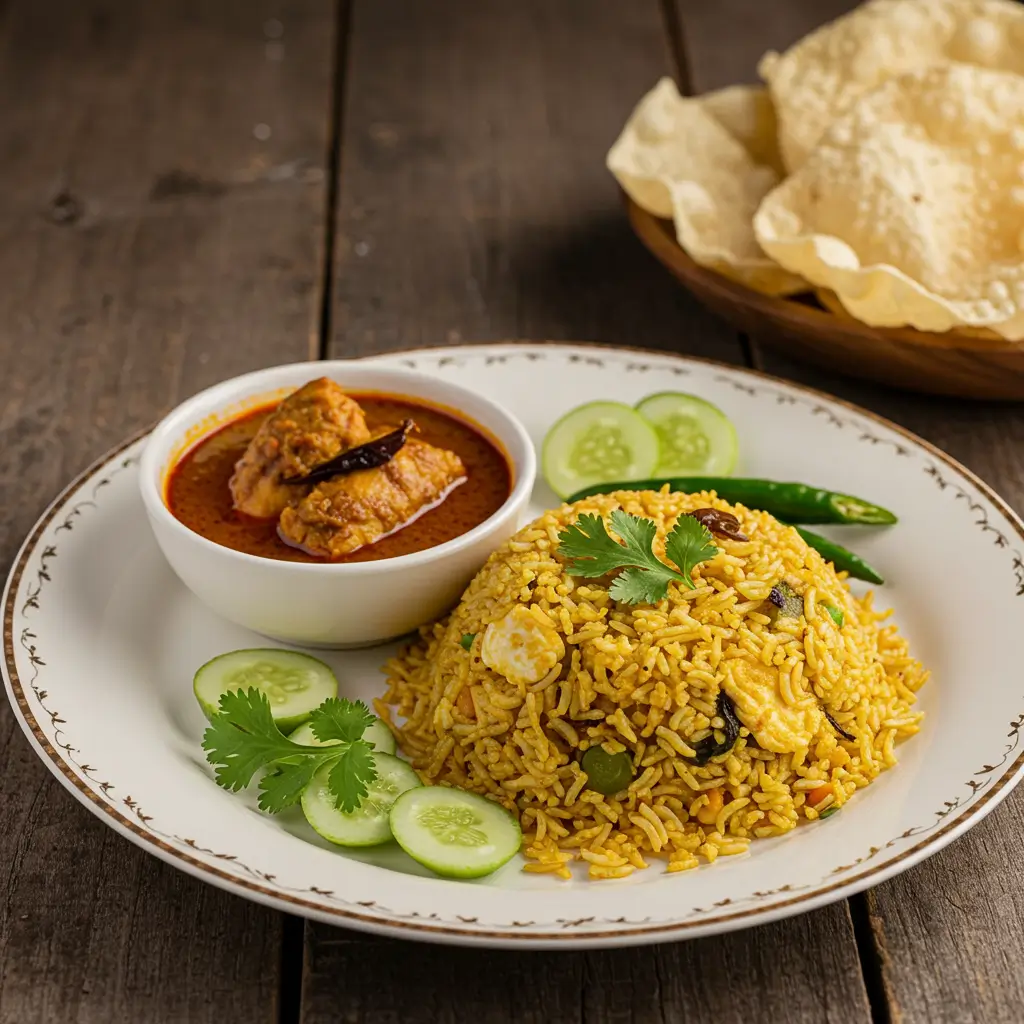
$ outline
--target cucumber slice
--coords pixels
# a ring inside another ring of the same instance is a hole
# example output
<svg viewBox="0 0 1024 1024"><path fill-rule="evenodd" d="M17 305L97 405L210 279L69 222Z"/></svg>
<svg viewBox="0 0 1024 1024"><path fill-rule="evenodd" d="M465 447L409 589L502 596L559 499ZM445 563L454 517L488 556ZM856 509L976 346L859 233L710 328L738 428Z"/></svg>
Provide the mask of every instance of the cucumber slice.
<svg viewBox="0 0 1024 1024"><path fill-rule="evenodd" d="M395 839L412 858L442 876L454 878L475 878L490 874L510 860L520 849L522 842L521 830L515 818L501 806L481 796L461 790L438 786L430 786L404 793L391 807L390 824Z"/></svg>
<svg viewBox="0 0 1024 1024"><path fill-rule="evenodd" d="M332 670L320 660L298 652L279 649L247 649L227 653L211 660L197 671L194 678L194 691L197 701L208 718L217 713L221 695L226 692L255 687L267 695L275 722L282 733L289 733L309 718L310 713L326 699L337 695L338 685Z"/></svg>
<svg viewBox="0 0 1024 1024"><path fill-rule="evenodd" d="M391 755L396 753L396 743L393 733L380 719L375 718L373 722L364 732L362 738L373 745L375 752ZM323 743L317 739L313 732L312 725L307 721L301 725L293 732L288 737L291 741L301 745L312 746L337 745L341 740L333 740Z"/></svg>
<svg viewBox="0 0 1024 1024"><path fill-rule="evenodd" d="M659 439L661 452L656 476L705 475L729 475L735 467L738 454L738 441L734 425L716 406L696 396L675 392L662 392L646 397L636 407L636 411L654 427Z"/></svg>
<svg viewBox="0 0 1024 1024"><path fill-rule="evenodd" d="M330 762L319 769L301 795L301 805L307 821L319 835L338 846L361 847L378 845L390 840L389 812L397 798L405 792L422 786L420 779L407 763L391 755L374 753L374 761L378 775L377 779L367 786L367 795L355 811L344 813L336 805L335 798L328 785L328 777L332 766Z"/></svg>
<svg viewBox="0 0 1024 1024"><path fill-rule="evenodd" d="M545 478L557 495L563 498L586 486L610 481L637 479L649 476L658 463L659 443L657 433L642 416L625 404L609 401L596 401L581 406L564 415L548 432L543 443L542 466Z"/></svg>

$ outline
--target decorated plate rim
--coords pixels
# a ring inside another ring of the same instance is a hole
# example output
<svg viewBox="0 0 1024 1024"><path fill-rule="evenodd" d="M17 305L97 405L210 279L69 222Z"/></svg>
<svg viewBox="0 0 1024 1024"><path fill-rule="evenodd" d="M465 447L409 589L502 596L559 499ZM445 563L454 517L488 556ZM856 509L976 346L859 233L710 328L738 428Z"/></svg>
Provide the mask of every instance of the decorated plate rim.
<svg viewBox="0 0 1024 1024"><path fill-rule="evenodd" d="M776 920L821 907L893 877L945 847L990 813L1008 794L1024 773L1024 749L1008 764L1024 733L1024 713L1011 722L1004 758L981 775L1004 769L988 786L968 783L970 804L953 817L962 799L950 800L930 825L913 827L853 863L835 868L831 874L848 871L902 840L918 835L926 836L895 857L831 884L809 883L805 892L790 886L751 895L759 900L782 894L786 898L748 907L751 897L720 901L724 914L646 924L620 920L605 922L619 928L581 930L595 919L559 920L558 931L528 931L526 922L490 925L463 918L448 923L420 914L401 915L378 906L378 915L322 902L327 893L311 888L320 902L232 874L192 855L190 849L232 862L235 858L205 850L194 843L160 833L127 797L124 802L140 821L133 821L111 801L100 798L49 741L29 703L15 661L13 628L15 597L29 561L48 526L86 482L149 434L153 426L141 429L93 461L64 488L40 516L17 553L3 593L3 659L0 669L19 724L39 757L72 795L127 839L194 877L286 912L300 912L319 921L402 937L449 942L542 948L637 944L723 932ZM600 352L613 357L635 356L722 370L725 381L754 397L755 389L731 378L742 377L800 393L823 406L835 405L901 436L966 479L985 496L1024 542L1024 523L1008 504L972 471L928 441L884 417L828 393L751 368L731 365L707 358L638 347L589 342L502 341L377 353L357 360L398 360L415 367L417 360L434 360L437 367L476 357L499 363L519 357L537 361L557 353L601 366ZM1024 596L1024 563L1014 550L1019 596ZM1005 547L1009 540L984 521L976 524L995 533ZM638 360L625 368L648 369ZM941 489L950 485L934 474Z"/></svg>

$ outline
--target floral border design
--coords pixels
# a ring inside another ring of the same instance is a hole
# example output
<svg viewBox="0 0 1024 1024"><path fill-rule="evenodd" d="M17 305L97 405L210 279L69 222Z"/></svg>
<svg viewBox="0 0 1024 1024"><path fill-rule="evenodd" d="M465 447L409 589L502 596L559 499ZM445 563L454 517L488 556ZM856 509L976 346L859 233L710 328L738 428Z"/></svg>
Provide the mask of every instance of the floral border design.
<svg viewBox="0 0 1024 1024"><path fill-rule="evenodd" d="M37 635L24 626L18 638L33 670L27 685L53 728L52 745L29 709L13 660L12 640L13 608L23 573L49 523L97 473L145 435L136 436L84 472L64 493L38 525L14 569L5 612L4 633L7 666L21 712L48 756L74 785L133 832L181 860L229 882L299 906L324 912L328 900L342 919L484 937L508 937L508 930L558 926L560 933L519 932L519 937L537 941L576 932L584 939L687 930L687 923L698 927L772 911L855 884L884 870L884 865L841 882L833 881L904 841L936 833L934 839L967 820L1010 782L1024 762L1023 754L1006 767L1020 746L1024 725L1024 712L1011 722L1003 755L996 765L983 765L956 798L945 802L929 824L914 827L816 881L797 886L790 884L736 898L729 897L664 920L589 917L541 922L515 920L492 924L459 915L449 921L436 914L402 913L372 901L350 901L320 887L292 887L242 861L237 855L218 852L199 845L194 839L163 832L129 794L117 801L110 795L117 787L96 775L97 769L76 759L81 752L64 735L65 720L47 704L48 692L39 685L40 670L47 665L37 652ZM925 442L876 416L808 389L747 370L737 370L759 382L753 385L723 373L714 378L752 396L769 391L779 404L804 404L838 430L856 426L864 443L890 445L897 456L911 457L910 446L869 432L853 417L841 417L825 401L849 408L860 419L874 419L893 432L901 434L972 480L973 475ZM959 485L944 478L936 463L925 465L924 472L976 515L975 525L1011 555L1017 596L1024 596L1024 560L1005 534L991 523L987 510ZM53 533L73 530L76 521L87 509L98 509L97 496L115 477L138 465L138 454L123 457L113 470L93 483L90 497L72 504ZM51 564L58 556L57 544L49 543L39 551L35 579L27 585L21 611L23 617L37 609L45 586L52 581ZM536 363L550 356L549 352L529 350L509 353L468 352L460 356L435 355L435 366L463 365L468 358L483 358L486 365L500 365L519 357ZM688 366L657 367L633 358L622 367L627 373L666 368L680 376L692 373ZM606 359L572 351L568 361L604 367ZM242 871L251 882L209 864L195 855L206 856ZM974 483L1013 522L1015 517L982 482ZM886 865L899 863L934 840L922 840ZM620 931L596 932L593 927L619 926ZM417 369L417 361L406 357L401 363ZM779 895L787 898L763 905ZM1018 525L1018 533L1024 538L1024 526ZM730 912L707 917L729 907ZM82 784L85 778L96 790ZM730 911L744 906L739 914Z"/></svg>

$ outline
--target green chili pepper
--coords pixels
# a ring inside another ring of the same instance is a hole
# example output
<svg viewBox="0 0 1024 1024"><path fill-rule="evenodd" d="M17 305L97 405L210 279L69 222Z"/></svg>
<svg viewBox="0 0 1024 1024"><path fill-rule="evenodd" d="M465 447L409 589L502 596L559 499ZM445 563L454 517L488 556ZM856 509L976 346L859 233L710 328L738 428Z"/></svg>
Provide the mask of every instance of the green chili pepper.
<svg viewBox="0 0 1024 1024"><path fill-rule="evenodd" d="M627 788L633 777L632 760L628 753L621 751L611 755L599 745L591 747L583 754L581 765L588 778L587 787L603 795L612 796Z"/></svg>
<svg viewBox="0 0 1024 1024"><path fill-rule="evenodd" d="M829 602L824 601L820 603L836 626L841 629L844 625L845 617L841 609Z"/></svg>
<svg viewBox="0 0 1024 1024"><path fill-rule="evenodd" d="M570 503L595 494L609 493L616 490L657 490L668 484L672 490L690 493L713 490L725 501L765 511L786 522L809 524L845 524L890 525L897 522L897 518L891 511L862 499L798 483L787 483L761 479L720 477L666 477L635 481L599 484L580 490L569 498Z"/></svg>
<svg viewBox="0 0 1024 1024"><path fill-rule="evenodd" d="M832 562L837 572L845 571L853 578L881 585L885 582L882 576L862 558L838 544L810 531L797 527L798 532L808 545L818 551L827 561Z"/></svg>
<svg viewBox="0 0 1024 1024"><path fill-rule="evenodd" d="M468 633L461 635L460 644L465 650L469 651L472 647L476 634L472 633Z"/></svg>

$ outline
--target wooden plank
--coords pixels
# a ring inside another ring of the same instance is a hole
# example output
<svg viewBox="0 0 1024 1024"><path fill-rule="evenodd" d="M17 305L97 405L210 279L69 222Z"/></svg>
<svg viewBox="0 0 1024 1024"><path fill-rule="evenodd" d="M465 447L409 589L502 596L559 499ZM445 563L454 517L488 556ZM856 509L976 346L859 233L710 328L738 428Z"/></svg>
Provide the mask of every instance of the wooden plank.
<svg viewBox="0 0 1024 1024"><path fill-rule="evenodd" d="M625 4L612 0L579 3L368 0L355 6L351 23L340 180L335 316L330 352L341 356L414 345L515 337L593 339L679 349L737 361L741 352L733 331L698 309L631 237L611 179L603 167L604 153L639 96L671 67L657 3ZM849 916L840 905L791 922L706 941L613 953L545 954L438 949L367 939L316 924L308 925L302 1007L304 1024L332 1021L606 1021L709 1020L867 1021L868 1013Z"/></svg>
<svg viewBox="0 0 1024 1024"><path fill-rule="evenodd" d="M0 77L5 112L0 122L0 359L5 397L0 409L0 560L5 572L18 544L53 493L88 462L190 393L230 374L315 353L319 311L334 12L327 0L105 2L101 0L10 0L4 7ZM277 1021L282 917L169 869L111 832L64 792L32 753L4 701L0 713L0 855L4 888L0 908L0 1022L63 1021L96 1024L178 1021Z"/></svg>
<svg viewBox="0 0 1024 1024"><path fill-rule="evenodd" d="M811 28L842 15L857 5L857 0L778 0L772 3L762 3L757 0L727 0L705 3L700 0L669 0L674 6L683 31L683 49L690 86L694 92L704 92L739 83L760 83L756 70L758 59L769 49L781 51L799 39Z"/></svg>
<svg viewBox="0 0 1024 1024"><path fill-rule="evenodd" d="M309 926L302 1003L302 1024L369 1021L379 1024L580 1024L649 1024L684 1021L696 1024L784 1021L788 1024L822 1024L870 1021L845 916L825 911L747 932L653 947L592 952L526 952L428 947L393 941L360 940L346 932L317 925Z"/></svg>
<svg viewBox="0 0 1024 1024"><path fill-rule="evenodd" d="M503 1L381 0L355 3L341 162L332 355L349 355L409 347L517 337L593 340L683 350L735 361L741 356L733 335L668 280L632 235L621 211L616 184L604 167L605 154L639 96L671 68L655 0L626 5L609 0Z"/></svg>
<svg viewBox="0 0 1024 1024"><path fill-rule="evenodd" d="M857 906L865 919L865 969L879 1012L905 1024L947 1021L1017 1022L1021 1019L1024 983L1011 952L1024 946L1024 919L1015 896L1024 885L1024 794L1018 789L992 816L941 854L896 879L871 890ZM1024 508L1024 419L1019 406L993 405L905 394L800 365L770 350L758 348L754 339L754 360L767 370L825 389L889 417L936 443L994 485L1018 509ZM763 5L751 0L718 0L713 4L680 0L691 71L698 91L752 78L757 59L764 48L785 46L813 27L854 4L841 0L811 4L798 0ZM757 34L729 34L738 21L756 22Z"/></svg>

